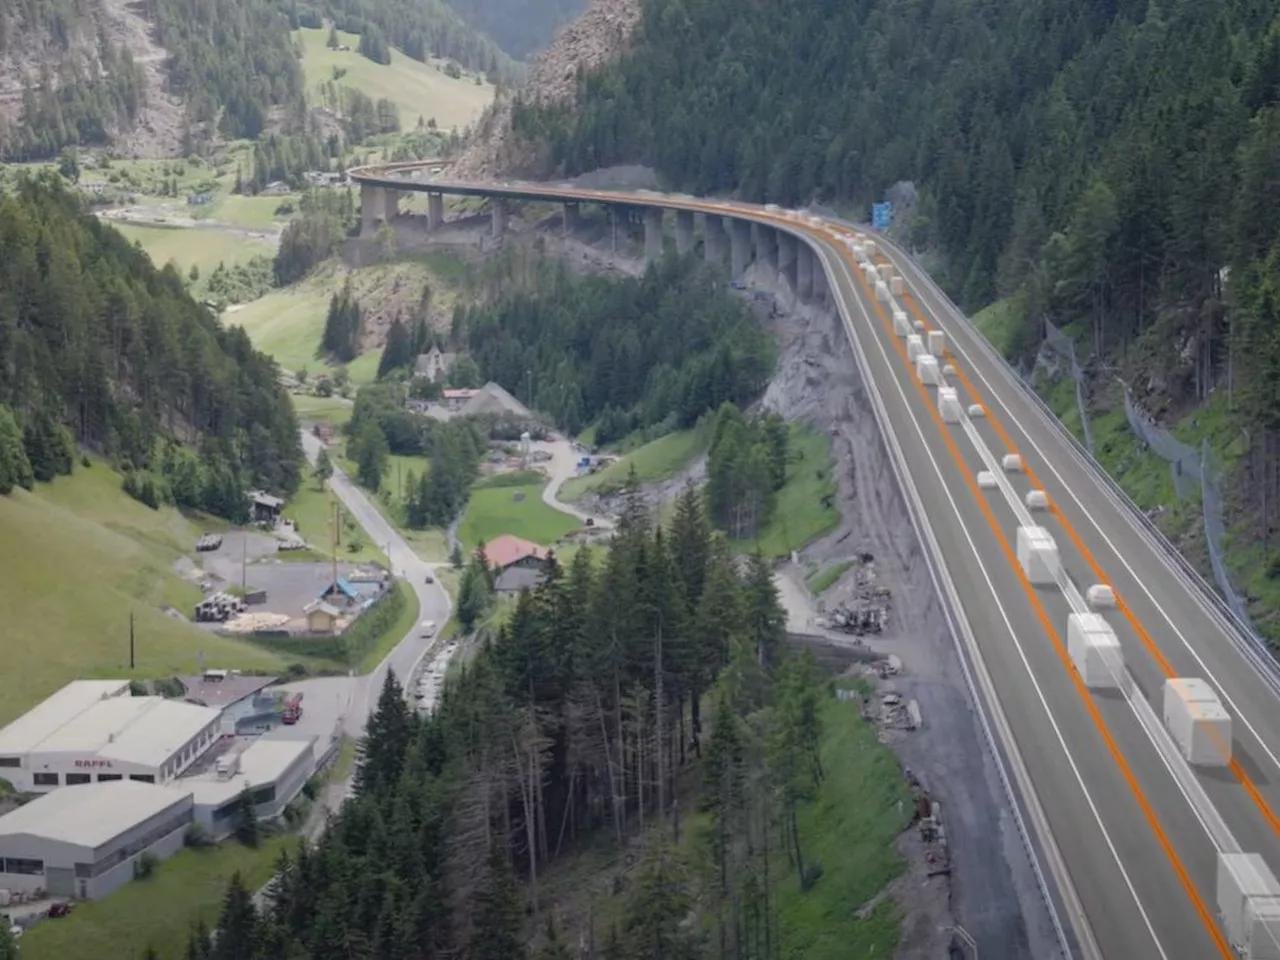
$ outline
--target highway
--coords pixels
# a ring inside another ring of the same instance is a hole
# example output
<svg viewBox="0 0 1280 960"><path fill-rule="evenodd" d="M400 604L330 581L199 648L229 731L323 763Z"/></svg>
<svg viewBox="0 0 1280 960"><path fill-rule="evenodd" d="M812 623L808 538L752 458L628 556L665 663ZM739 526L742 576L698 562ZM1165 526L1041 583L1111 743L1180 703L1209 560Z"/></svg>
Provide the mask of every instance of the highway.
<svg viewBox="0 0 1280 960"><path fill-rule="evenodd" d="M463 184L446 180L412 181L402 166L351 171L361 184L461 194L692 210L764 224L803 240L818 258L851 342L957 634L1011 776L1038 861L1049 877L1045 893L1066 931L1070 952L1086 957L1180 960L1233 956L1217 913L1215 878L1219 851L1259 852L1280 872L1280 700L1271 666L1249 645L1083 453L1018 382L1010 369L906 255L878 238L874 262L892 265L904 279L903 294L881 303L848 245L854 232L844 224L770 208L640 191L628 193L543 184ZM1173 752L1158 720L1166 677L1202 677L1216 690L1233 721L1232 762L1227 768L1190 768ZM1068 617L1089 585L1112 585L1118 606L1105 614L1124 652L1123 692L1087 689L1066 654ZM923 328L946 334L945 380L957 390L964 409L976 404L981 413L950 424L939 415L935 389L922 383L892 322L894 306ZM1047 493L1049 508L1034 520L1053 534L1066 577L1056 586L1032 586L1014 555L1017 528L1027 519L1023 498L1033 488ZM992 468L1004 478L996 489L981 489L975 475ZM1005 474L999 465L1005 454L1018 454L1025 469Z"/></svg>

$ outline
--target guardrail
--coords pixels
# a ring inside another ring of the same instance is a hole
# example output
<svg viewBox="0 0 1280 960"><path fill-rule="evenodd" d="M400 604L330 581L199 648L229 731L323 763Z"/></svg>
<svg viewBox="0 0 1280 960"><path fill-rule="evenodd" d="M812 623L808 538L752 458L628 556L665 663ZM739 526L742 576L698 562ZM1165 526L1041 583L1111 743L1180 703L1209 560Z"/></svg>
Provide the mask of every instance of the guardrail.
<svg viewBox="0 0 1280 960"><path fill-rule="evenodd" d="M956 318L975 333L979 347L1032 402L1037 410L1068 443L1074 455L1099 476L1113 499L1128 511L1149 543L1159 548L1189 588L1195 590L1198 598L1219 620L1225 631L1276 694L1280 697L1280 667L1265 641L1244 623L1215 588L1201 574L1063 423L1034 389L990 343L972 321L949 297L915 259L898 245L867 226L843 221L877 236L911 264L915 272L932 294L945 304Z"/></svg>
<svg viewBox="0 0 1280 960"><path fill-rule="evenodd" d="M1042 900L1065 956L1073 955L1050 885L1041 864L1041 855L1022 811L1019 794L1029 794L1024 801L1038 810L1034 787L1019 758L1016 768L1019 786L1015 787L1006 751L1017 757L1017 748L998 704L985 694L991 679L982 684L976 675L978 664L972 663L966 640L980 662L975 639L964 615L958 592L946 570L940 547L934 536L922 501L909 475L904 458L873 380L868 360L852 327L849 305L836 296L837 285L826 254L837 254L810 235L795 231L798 242L808 242L828 275L827 284L848 338L860 375L867 387L873 413L883 440L891 469L902 493L910 521L918 539L951 636L970 697L974 705L983 739L993 762L1026 855L1036 879ZM1010 742L1004 749L992 726L998 726Z"/></svg>

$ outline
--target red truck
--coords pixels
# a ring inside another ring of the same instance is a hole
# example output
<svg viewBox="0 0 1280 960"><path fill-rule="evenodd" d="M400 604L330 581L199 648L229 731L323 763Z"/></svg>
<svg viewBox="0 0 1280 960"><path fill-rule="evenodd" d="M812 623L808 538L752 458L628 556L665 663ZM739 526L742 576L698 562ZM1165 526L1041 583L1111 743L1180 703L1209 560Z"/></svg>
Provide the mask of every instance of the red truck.
<svg viewBox="0 0 1280 960"><path fill-rule="evenodd" d="M303 698L303 693L299 692L294 694L285 701L281 719L283 724L288 725L296 724L303 714L303 709L301 705Z"/></svg>

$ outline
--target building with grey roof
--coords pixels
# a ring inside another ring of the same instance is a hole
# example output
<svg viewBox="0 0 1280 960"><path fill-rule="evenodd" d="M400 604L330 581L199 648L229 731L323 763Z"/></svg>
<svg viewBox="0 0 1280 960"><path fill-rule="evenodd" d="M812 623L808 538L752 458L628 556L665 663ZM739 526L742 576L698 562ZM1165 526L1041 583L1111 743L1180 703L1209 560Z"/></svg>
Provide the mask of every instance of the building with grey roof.
<svg viewBox="0 0 1280 960"><path fill-rule="evenodd" d="M127 779L150 783L165 783L177 777L214 743L220 732L221 710L152 696L133 697L127 681L81 681L70 683L27 714L0 730L0 776L22 792L43 792L59 787Z"/></svg>
<svg viewBox="0 0 1280 960"><path fill-rule="evenodd" d="M194 818L191 791L124 780L83 785L50 792L0 818L0 889L30 893L45 891L48 895L92 899L106 895L134 878L137 861L146 853L163 860L183 847L185 831Z"/></svg>

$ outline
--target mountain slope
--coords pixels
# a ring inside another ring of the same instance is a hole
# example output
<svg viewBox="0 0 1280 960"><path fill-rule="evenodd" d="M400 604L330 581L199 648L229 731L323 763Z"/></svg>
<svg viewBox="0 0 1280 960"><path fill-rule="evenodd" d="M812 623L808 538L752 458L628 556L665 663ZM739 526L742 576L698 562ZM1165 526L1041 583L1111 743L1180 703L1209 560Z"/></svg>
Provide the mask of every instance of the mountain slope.
<svg viewBox="0 0 1280 960"><path fill-rule="evenodd" d="M158 272L144 253L113 229L81 211L79 201L53 178L21 181L15 195L0 196L0 407L12 410L22 431L21 440L37 481L70 471L75 444L102 451L134 473L131 492L152 505L165 500L238 519L245 511L244 489L256 485L288 494L298 486L302 461L295 418L273 362L253 350L242 330L224 330L207 309L190 298L179 275L171 268ZM168 438L200 446L200 457L165 442Z"/></svg>
<svg viewBox="0 0 1280 960"><path fill-rule="evenodd" d="M24 0L0 10L0 158L21 160L49 157L68 145L103 145L120 140L127 151L173 153L181 146L185 122L233 137L254 137L265 127L272 107L301 107L302 74L288 35L289 19L274 0L154 0L136 5L117 0Z"/></svg>
<svg viewBox="0 0 1280 960"><path fill-rule="evenodd" d="M1280 297L1269 262L1280 262L1280 198L1275 172L1280 142L1280 12L1247 0L1208 5L1186 0L1129 0L1084 4L1071 0L1037 0L1015 5L946 0L920 5L871 0L739 4L723 0L649 0L629 54L585 77L570 105L517 103L513 131L543 144L552 169L572 174L621 162L651 163L677 187L792 205L816 199L865 207L899 181L914 181L920 200L899 230L916 248L936 251L938 276L971 309L1021 290L1013 350L1034 353L1044 315L1090 344L1102 371L1116 365L1150 409L1184 409L1233 376L1236 415L1256 451L1248 499L1280 494L1280 471L1270 470L1280 417L1269 386L1280 372Z"/></svg>

